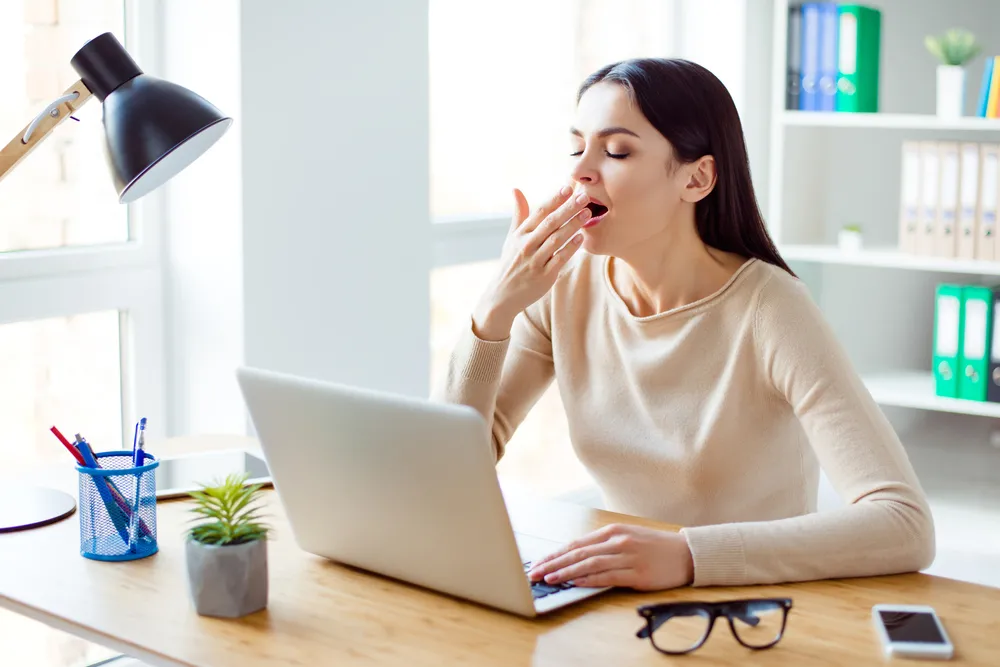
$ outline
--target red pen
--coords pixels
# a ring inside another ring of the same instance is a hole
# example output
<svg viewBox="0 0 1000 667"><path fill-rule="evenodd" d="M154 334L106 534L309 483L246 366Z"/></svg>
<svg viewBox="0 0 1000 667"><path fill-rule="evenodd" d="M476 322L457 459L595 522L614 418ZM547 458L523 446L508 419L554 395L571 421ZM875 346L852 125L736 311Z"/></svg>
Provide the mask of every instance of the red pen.
<svg viewBox="0 0 1000 667"><path fill-rule="evenodd" d="M85 466L85 461L80 453L63 435L54 425L50 430L57 437L67 450L71 453L81 466Z"/></svg>

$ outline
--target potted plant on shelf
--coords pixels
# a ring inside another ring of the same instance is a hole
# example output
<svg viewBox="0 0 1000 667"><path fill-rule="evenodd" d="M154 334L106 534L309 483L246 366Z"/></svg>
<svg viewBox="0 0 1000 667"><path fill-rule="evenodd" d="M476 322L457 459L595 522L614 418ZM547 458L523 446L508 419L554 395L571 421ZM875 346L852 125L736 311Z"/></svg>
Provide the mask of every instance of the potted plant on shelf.
<svg viewBox="0 0 1000 667"><path fill-rule="evenodd" d="M927 48L940 62L937 68L937 103L936 108L938 116L952 118L962 116L965 96L966 64L982 50L972 33L962 29L952 28L940 36L927 35L924 42Z"/></svg>
<svg viewBox="0 0 1000 667"><path fill-rule="evenodd" d="M861 250L862 246L862 230L859 224L847 224L842 227L838 234L838 245L840 249L844 251L855 252Z"/></svg>
<svg viewBox="0 0 1000 667"><path fill-rule="evenodd" d="M189 494L196 501L191 511L197 516L192 520L198 523L189 529L186 544L186 559L190 592L197 612L201 615L232 618L243 616L267 607L268 593L267 546L268 528L260 522L259 492L261 484L245 485L249 472L239 475L230 475L213 486L202 485L200 489Z"/></svg>

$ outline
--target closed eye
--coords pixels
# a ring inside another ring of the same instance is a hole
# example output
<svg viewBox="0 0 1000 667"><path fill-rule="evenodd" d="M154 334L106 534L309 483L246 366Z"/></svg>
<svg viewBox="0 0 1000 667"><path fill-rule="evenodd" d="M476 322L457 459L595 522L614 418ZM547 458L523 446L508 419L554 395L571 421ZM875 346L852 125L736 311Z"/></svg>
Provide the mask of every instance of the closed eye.
<svg viewBox="0 0 1000 667"><path fill-rule="evenodd" d="M630 155L628 153L615 154L605 150L605 154L610 158L619 160L624 159ZM582 155L582 151L578 151L569 155L575 157Z"/></svg>

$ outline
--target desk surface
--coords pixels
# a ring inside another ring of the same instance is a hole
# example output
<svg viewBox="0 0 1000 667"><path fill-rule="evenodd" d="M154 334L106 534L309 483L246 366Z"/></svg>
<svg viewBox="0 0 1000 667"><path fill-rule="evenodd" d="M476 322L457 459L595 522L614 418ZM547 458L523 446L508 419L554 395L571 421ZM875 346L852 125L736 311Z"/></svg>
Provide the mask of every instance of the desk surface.
<svg viewBox="0 0 1000 667"><path fill-rule="evenodd" d="M634 607L654 601L699 599L714 600L745 596L788 596L795 600L784 639L774 648L754 653L740 646L722 623L692 659L700 665L856 665L881 663L880 648L870 622L871 605L882 602L932 605L937 609L957 649L953 664L996 665L1000 650L1000 590L922 574L759 587L687 589L641 594L618 590L531 621L329 562L297 549L276 494L268 492L267 512L274 531L269 547L270 593L268 609L238 620L207 619L196 615L188 595L182 535L188 520L187 501L163 501L158 509L159 554L143 560L123 563L95 562L78 555L78 515L52 525L20 533L0 534L0 606L160 666L238 667L338 664L393 665L662 665L673 662L633 635L642 624ZM671 528L662 524L552 501L535 501L510 492L505 495L516 531L563 541L610 522L627 522ZM168 441L149 449L162 456L181 451L256 445L252 440L225 436ZM48 477L48 484L74 490L76 473L69 465L58 480Z"/></svg>

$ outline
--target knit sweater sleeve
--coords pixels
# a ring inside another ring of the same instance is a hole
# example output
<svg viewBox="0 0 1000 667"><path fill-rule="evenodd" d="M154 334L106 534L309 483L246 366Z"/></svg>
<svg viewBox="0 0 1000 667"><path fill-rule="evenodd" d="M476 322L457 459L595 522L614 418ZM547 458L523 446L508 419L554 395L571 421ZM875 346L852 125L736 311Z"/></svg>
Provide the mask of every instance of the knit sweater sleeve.
<svg viewBox="0 0 1000 667"><path fill-rule="evenodd" d="M695 585L743 585L886 574L922 570L933 561L935 550L934 526L927 501L899 438L854 369L848 357L801 282L772 277L760 290L753 332L761 364L762 381L778 400L787 402L799 420L817 459L846 505L838 509L777 520L684 528L695 562Z"/></svg>
<svg viewBox="0 0 1000 667"><path fill-rule="evenodd" d="M446 375L432 393L432 399L471 406L483 416L490 431L496 461L503 456L507 444L514 432L554 378L549 297L544 298L520 313L513 324L510 337L502 341L485 341L475 335L470 317L461 331L449 361Z"/></svg>

